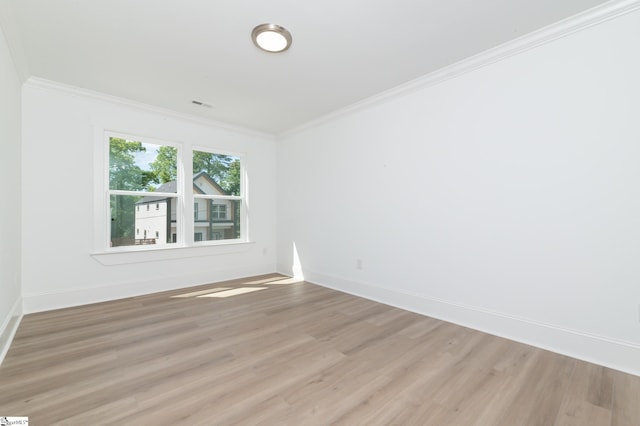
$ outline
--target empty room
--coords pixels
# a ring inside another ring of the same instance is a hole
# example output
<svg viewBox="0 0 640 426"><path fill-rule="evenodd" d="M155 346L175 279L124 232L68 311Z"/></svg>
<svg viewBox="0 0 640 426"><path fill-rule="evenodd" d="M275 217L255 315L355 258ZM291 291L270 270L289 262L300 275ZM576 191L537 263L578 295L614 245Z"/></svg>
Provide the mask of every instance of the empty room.
<svg viewBox="0 0 640 426"><path fill-rule="evenodd" d="M640 425L640 0L324 1L150 1L0 0L0 180L4 186L0 216L0 425L165 424L206 425Z"/></svg>

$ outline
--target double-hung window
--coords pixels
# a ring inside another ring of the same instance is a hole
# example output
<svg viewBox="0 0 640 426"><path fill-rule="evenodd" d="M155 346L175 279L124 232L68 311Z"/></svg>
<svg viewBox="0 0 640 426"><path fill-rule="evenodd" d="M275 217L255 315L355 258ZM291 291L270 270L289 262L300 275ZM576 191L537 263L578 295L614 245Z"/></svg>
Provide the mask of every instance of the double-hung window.
<svg viewBox="0 0 640 426"><path fill-rule="evenodd" d="M142 245L165 246L175 244L172 235L179 234L179 208L182 196L178 176L179 154L178 147L163 142L143 141L131 138L110 135L108 139L109 147L109 186L108 193L109 247L116 247Z"/></svg>
<svg viewBox="0 0 640 426"><path fill-rule="evenodd" d="M217 152L208 148L193 149L188 143L181 144L117 134L108 134L108 181L106 214L108 247L124 249L136 247L140 249L175 248L226 242L247 240L246 203L243 182L243 161L241 155ZM189 179L184 177L191 172Z"/></svg>
<svg viewBox="0 0 640 426"><path fill-rule="evenodd" d="M193 189L194 204L199 209L194 222L194 232L202 234L202 241L225 240L241 239L243 232L244 200L242 188L242 170L241 157L234 155L223 154L200 149L192 151Z"/></svg>

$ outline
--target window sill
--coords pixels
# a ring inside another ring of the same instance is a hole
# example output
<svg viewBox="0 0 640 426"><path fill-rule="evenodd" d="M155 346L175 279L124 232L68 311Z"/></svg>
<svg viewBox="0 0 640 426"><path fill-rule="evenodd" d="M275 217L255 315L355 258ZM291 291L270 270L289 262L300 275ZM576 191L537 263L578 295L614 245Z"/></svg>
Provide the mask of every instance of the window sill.
<svg viewBox="0 0 640 426"><path fill-rule="evenodd" d="M206 256L231 254L247 252L255 242L249 241L241 241L239 242L231 242L222 244L200 245L185 247L180 247L148 249L126 249L91 253L91 257L103 265L108 266L159 261L181 259Z"/></svg>

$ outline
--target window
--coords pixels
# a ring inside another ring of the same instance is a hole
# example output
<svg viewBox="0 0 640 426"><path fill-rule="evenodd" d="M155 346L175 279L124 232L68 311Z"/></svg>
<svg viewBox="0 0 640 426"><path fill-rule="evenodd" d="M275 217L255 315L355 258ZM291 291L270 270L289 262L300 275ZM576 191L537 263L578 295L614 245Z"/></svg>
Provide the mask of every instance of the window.
<svg viewBox="0 0 640 426"><path fill-rule="evenodd" d="M202 241L227 240L240 239L242 235L242 219L244 208L244 199L241 180L242 172L241 157L201 150L194 150L192 157L193 178L195 190L193 195L198 214L193 216L200 220L194 223L194 233L202 232ZM200 212L205 213L203 218Z"/></svg>
<svg viewBox="0 0 640 426"><path fill-rule="evenodd" d="M179 200L177 190L177 147L156 143L145 142L132 138L109 136L109 212L110 216L109 227L110 247L131 246L141 244L138 240L139 232L134 235L134 229L143 229L143 239L147 238L147 229L162 228L178 232L176 209ZM155 203L159 206L160 200L171 207L162 215L150 212L150 204ZM164 245L173 243L173 241L156 240L155 244ZM139 209L144 203L145 209Z"/></svg>
<svg viewBox="0 0 640 426"><path fill-rule="evenodd" d="M223 204L212 204L211 207L212 220L221 220L226 219L226 208L227 206Z"/></svg>
<svg viewBox="0 0 640 426"><path fill-rule="evenodd" d="M165 247L188 247L196 243L200 245L242 240L246 239L246 202L243 184L244 163L241 156L206 148L192 149L188 142L181 144L125 135L107 134L108 163L108 184L105 209L107 226L106 235L107 247L130 248L146 250ZM189 179L184 179L185 173L191 172Z"/></svg>

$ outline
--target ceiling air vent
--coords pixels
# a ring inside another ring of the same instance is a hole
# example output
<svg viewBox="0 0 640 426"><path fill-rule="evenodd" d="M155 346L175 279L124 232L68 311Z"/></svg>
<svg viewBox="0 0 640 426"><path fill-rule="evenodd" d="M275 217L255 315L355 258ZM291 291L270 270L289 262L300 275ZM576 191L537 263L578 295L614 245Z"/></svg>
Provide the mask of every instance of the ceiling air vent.
<svg viewBox="0 0 640 426"><path fill-rule="evenodd" d="M205 103L201 101L196 100L192 100L191 102L192 104L207 108L212 108L213 106L209 104Z"/></svg>

